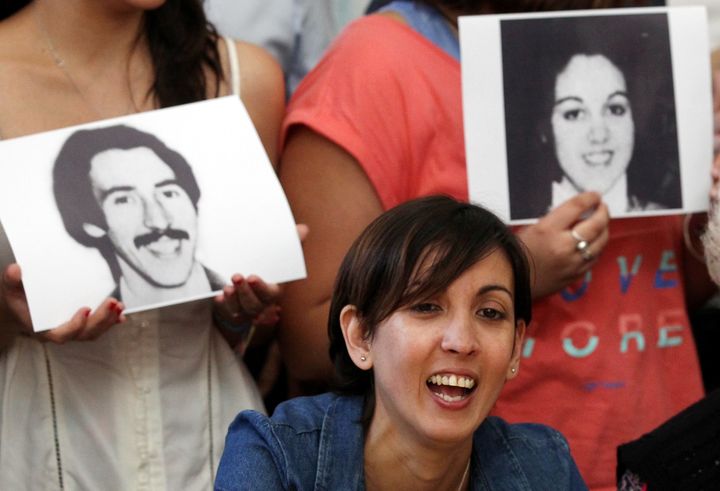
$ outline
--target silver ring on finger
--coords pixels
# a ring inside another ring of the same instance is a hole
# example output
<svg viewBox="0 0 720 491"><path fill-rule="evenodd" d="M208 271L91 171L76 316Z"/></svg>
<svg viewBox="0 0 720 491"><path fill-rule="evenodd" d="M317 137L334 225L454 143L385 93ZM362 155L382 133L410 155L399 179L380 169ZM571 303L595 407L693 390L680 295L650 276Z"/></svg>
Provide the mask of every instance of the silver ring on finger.
<svg viewBox="0 0 720 491"><path fill-rule="evenodd" d="M570 231L571 236L577 241L575 249L581 253L588 247L589 243L586 239L581 236L576 230L572 229Z"/></svg>
<svg viewBox="0 0 720 491"><path fill-rule="evenodd" d="M592 261L594 259L594 255L590 252L586 244L585 248L579 249L583 261L588 262Z"/></svg>

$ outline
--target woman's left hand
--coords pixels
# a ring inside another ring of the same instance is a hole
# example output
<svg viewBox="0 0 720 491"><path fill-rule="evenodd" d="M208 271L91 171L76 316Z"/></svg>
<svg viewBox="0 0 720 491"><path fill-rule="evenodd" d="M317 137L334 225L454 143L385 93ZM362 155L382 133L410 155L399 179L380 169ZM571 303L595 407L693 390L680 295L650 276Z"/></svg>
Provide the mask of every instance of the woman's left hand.
<svg viewBox="0 0 720 491"><path fill-rule="evenodd" d="M578 194L556 207L534 224L523 228L517 234L526 245L531 257L531 267L534 277L532 292L534 300L557 292L579 278L593 266L608 241L609 235L609 215L607 206L601 201L601 196L592 191Z"/></svg>
<svg viewBox="0 0 720 491"><path fill-rule="evenodd" d="M280 285L273 283L268 283L256 275L251 275L246 278L240 274L234 274L231 279L232 284L224 287L222 293L215 297L215 310L214 315L219 327L229 334L226 338L233 339L232 332L248 330L253 326L260 329L259 336L262 340L268 341L273 328L279 322L280 310L278 303L282 290ZM296 225L298 235L302 243L308 234L308 227L303 224ZM232 326L229 330L226 326Z"/></svg>
<svg viewBox="0 0 720 491"><path fill-rule="evenodd" d="M281 292L279 285L272 283L267 283L257 276L253 275L246 278L239 274L235 274L232 278L232 284L224 287L222 293L215 298L216 308L216 315L229 324L240 326L244 324L251 325L261 328L271 328L279 321L279 307L277 303Z"/></svg>

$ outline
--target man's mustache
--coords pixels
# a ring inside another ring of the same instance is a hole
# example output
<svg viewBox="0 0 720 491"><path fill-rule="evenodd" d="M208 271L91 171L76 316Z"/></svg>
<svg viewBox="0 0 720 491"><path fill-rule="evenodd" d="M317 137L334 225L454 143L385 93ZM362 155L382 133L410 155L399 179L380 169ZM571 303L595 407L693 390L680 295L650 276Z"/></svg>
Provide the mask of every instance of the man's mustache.
<svg viewBox="0 0 720 491"><path fill-rule="evenodd" d="M164 237L171 239L183 240L181 239L189 240L189 234L183 230L171 228L168 228L163 230L154 230L146 234L138 236L134 239L134 243L137 249L138 248L148 245L157 241Z"/></svg>

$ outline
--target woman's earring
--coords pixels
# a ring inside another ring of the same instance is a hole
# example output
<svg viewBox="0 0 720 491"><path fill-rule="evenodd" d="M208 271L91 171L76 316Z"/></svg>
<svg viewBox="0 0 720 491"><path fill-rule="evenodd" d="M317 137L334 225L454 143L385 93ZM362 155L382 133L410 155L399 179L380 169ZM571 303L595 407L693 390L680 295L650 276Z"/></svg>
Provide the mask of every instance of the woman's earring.
<svg viewBox="0 0 720 491"><path fill-rule="evenodd" d="M368 359L367 358L365 355L361 355L360 360L364 362Z"/></svg>
<svg viewBox="0 0 720 491"><path fill-rule="evenodd" d="M517 370L515 369L517 368L513 367L511 369L511 373L515 374Z"/></svg>

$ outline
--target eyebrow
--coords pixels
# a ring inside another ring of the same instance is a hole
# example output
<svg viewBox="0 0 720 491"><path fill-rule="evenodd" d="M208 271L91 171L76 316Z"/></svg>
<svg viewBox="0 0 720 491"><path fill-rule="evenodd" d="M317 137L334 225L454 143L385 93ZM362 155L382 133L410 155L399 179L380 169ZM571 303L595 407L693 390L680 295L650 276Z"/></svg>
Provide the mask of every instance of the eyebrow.
<svg viewBox="0 0 720 491"><path fill-rule="evenodd" d="M177 179L166 179L155 184L155 188L159 188L170 185L177 185L181 187L182 187Z"/></svg>
<svg viewBox="0 0 720 491"><path fill-rule="evenodd" d="M99 198L101 203L104 202L107 197L115 193L120 192L127 192L132 191L136 188L132 186L114 186L110 188L101 192ZM170 185L180 185L177 179L166 179L155 184L154 188L161 188Z"/></svg>
<svg viewBox="0 0 720 491"><path fill-rule="evenodd" d="M502 291L507 293L512 300L513 298L513 293L508 288L503 285L497 284L489 284L491 285L486 285L482 287L478 290L477 295L478 296L494 291Z"/></svg>
<svg viewBox="0 0 720 491"><path fill-rule="evenodd" d="M577 96L568 96L562 98L555 101L554 106L556 106L564 102L569 101L576 101L580 103L584 103L583 99ZM607 96L606 100L609 100L616 96L622 96L629 100L628 92L619 90L613 92Z"/></svg>
<svg viewBox="0 0 720 491"><path fill-rule="evenodd" d="M627 92L625 91L615 91L608 96L607 99L608 100L616 96L622 96L629 100L629 97Z"/></svg>

